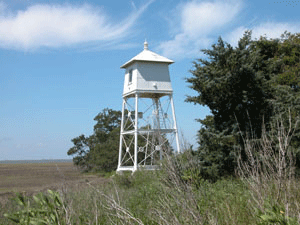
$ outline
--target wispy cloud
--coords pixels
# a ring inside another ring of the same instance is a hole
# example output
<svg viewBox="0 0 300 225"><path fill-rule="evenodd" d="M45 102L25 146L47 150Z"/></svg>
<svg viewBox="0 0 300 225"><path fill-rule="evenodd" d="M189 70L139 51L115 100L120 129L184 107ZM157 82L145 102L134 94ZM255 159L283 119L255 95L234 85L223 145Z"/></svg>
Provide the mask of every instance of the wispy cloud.
<svg viewBox="0 0 300 225"><path fill-rule="evenodd" d="M255 18L255 25L253 25L253 18L244 18L247 13L243 14L247 9L243 0L206 0L202 1L198 0L194 0L179 4L173 18L179 26L174 26L171 21L170 30L173 35L173 39L161 42L156 51L160 51L163 55L173 59L192 58L199 56L200 49L209 48L217 39L220 35L227 42L235 46L246 30L252 30L252 38L258 38L261 36L265 36L269 38L279 38L286 30L293 33L300 31L300 23L288 23L268 21L270 22L263 21L263 18ZM242 26L241 24L246 24Z"/></svg>
<svg viewBox="0 0 300 225"><path fill-rule="evenodd" d="M191 1L181 5L178 8L178 14L180 17L180 26L179 31L172 40L162 42L158 48L166 56L178 58L194 55L203 47L211 43L212 35L223 29L227 25L233 21L241 11L242 7L242 2L239 0L228 1L220 0L218 1Z"/></svg>
<svg viewBox="0 0 300 225"><path fill-rule="evenodd" d="M140 8L135 10L126 18L122 22L115 24L109 20L107 15L100 9L87 4L79 6L70 5L70 4L61 5L39 4L28 7L26 10L21 10L15 13L11 12L7 13L8 11L2 2L0 5L0 12L2 12L0 18L0 47L3 48L29 50L45 47L54 48L69 46L76 46L85 43L98 43L106 45L110 42L116 43L122 40L129 35L139 17L154 0L150 0Z"/></svg>
<svg viewBox="0 0 300 225"><path fill-rule="evenodd" d="M265 22L253 27L246 27L242 26L237 28L231 32L228 33L224 38L225 40L234 46L236 46L238 42L238 40L242 37L246 30L251 30L252 32L252 37L253 39L257 39L262 36L266 36L268 38L275 39L273 38L278 38L286 31L293 33L299 32L300 28L300 23L290 23L270 22Z"/></svg>

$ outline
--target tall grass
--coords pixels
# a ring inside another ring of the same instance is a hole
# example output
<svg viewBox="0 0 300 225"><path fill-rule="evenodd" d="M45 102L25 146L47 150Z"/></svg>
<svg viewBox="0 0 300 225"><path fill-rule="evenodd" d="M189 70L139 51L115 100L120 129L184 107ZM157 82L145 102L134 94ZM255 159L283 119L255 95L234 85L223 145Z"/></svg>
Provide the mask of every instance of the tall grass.
<svg viewBox="0 0 300 225"><path fill-rule="evenodd" d="M258 140L247 138L244 140L244 144L246 156L246 161L239 153L238 162L238 167L237 172L240 178L249 188L251 196L249 202L253 211L255 211L262 224L267 224L271 223L278 224L300 224L300 195L299 182L295 176L295 161L296 163L295 151L290 144L291 140L298 125L298 121L293 123L289 114L288 124L285 126L283 119L278 118L275 124L271 127L270 131L266 131L265 127L263 127L262 134L262 138Z"/></svg>

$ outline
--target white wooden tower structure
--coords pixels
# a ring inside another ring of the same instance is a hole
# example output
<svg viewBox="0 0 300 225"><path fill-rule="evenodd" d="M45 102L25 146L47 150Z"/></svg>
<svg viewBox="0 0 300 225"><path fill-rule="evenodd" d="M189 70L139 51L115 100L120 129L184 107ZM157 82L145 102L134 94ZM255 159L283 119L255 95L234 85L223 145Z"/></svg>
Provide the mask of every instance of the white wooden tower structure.
<svg viewBox="0 0 300 225"><path fill-rule="evenodd" d="M120 67L126 70L125 74L123 94L122 114L118 166L117 171L135 171L142 168L147 170L157 169L158 163L162 158L164 153L169 152L179 153L180 149L173 99L173 89L172 89L168 66L174 62L147 49L149 44L145 41L144 46L144 50L139 54Z"/></svg>

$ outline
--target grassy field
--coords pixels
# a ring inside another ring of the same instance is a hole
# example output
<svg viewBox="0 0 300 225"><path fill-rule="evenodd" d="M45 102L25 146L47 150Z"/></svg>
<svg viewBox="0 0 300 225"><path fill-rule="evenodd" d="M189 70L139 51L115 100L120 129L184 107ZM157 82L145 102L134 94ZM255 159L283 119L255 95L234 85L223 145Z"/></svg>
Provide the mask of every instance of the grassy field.
<svg viewBox="0 0 300 225"><path fill-rule="evenodd" d="M291 176L293 167L286 167L282 168L273 154L266 157L271 168L257 172L256 168L246 162L240 165L239 176L225 178L212 182L203 179L195 173L199 168L194 158L186 152L185 157L175 157L166 155L160 171L138 171L134 173L115 174L107 178L94 174L82 174L70 163L13 164L0 164L0 197L0 224L14 224L11 219L7 218L4 214L11 218L19 220L19 224L35 224L37 220L45 222L38 224L59 224L63 225L80 224L156 224L170 224L174 225L189 224L229 224L284 224L295 225L300 223L300 194L299 181L295 176ZM11 200L14 191L23 192L16 201ZM259 160L254 157L252 161ZM54 190L49 192L48 189Z"/></svg>
<svg viewBox="0 0 300 225"><path fill-rule="evenodd" d="M9 197L14 196L14 193L19 192L24 192L30 195L49 189L55 190L64 188L77 186L83 183L92 182L101 182L107 179L103 178L99 178L99 176L90 174L83 174L74 166L72 162L48 162L46 163L22 163L4 164L0 164L0 203L6 201Z"/></svg>
<svg viewBox="0 0 300 225"><path fill-rule="evenodd" d="M6 196L7 200L0 205L0 224L14 224L4 217L4 213L22 212L21 218L26 218L26 212L32 212L33 218L48 219L45 224L171 224L177 225L185 224L298 224L300 217L298 204L300 204L299 189L299 182L295 180L290 180L291 184L289 189L282 188L282 183L279 187L277 181L260 180L256 190L252 190L253 183L239 178L226 178L213 183L201 179L191 180L182 179L181 170L178 166L180 162L172 160L165 162L165 168L159 171L140 171L133 174L114 175L109 178L98 177L97 175L81 174L70 163L51 164L1 165L1 177L2 197ZM13 195L11 190L26 191L21 195L24 197L23 206L9 199ZM61 203L55 203L54 197L46 191L48 189L55 190ZM38 213L41 208L47 211L47 216ZM279 196L275 193L289 193L289 199L287 195ZM58 222L48 221L54 217ZM43 202L45 198L49 199L49 203ZM36 197L39 202L35 202L32 196ZM27 224L25 221L19 224Z"/></svg>

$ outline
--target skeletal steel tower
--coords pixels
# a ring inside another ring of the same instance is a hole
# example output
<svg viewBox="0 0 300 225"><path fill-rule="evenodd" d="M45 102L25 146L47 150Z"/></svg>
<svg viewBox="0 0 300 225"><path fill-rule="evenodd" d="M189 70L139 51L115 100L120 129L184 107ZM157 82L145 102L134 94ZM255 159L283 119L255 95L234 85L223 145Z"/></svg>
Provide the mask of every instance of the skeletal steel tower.
<svg viewBox="0 0 300 225"><path fill-rule="evenodd" d="M139 54L120 67L126 70L124 82L122 112L122 118L120 135L119 158L117 171L124 171L128 170L133 172L141 168L148 170L156 169L159 161L163 158L163 153L173 151L179 153L180 150L173 99L173 89L172 89L168 66L174 62L147 49L149 44L145 41L144 46L144 50Z"/></svg>

